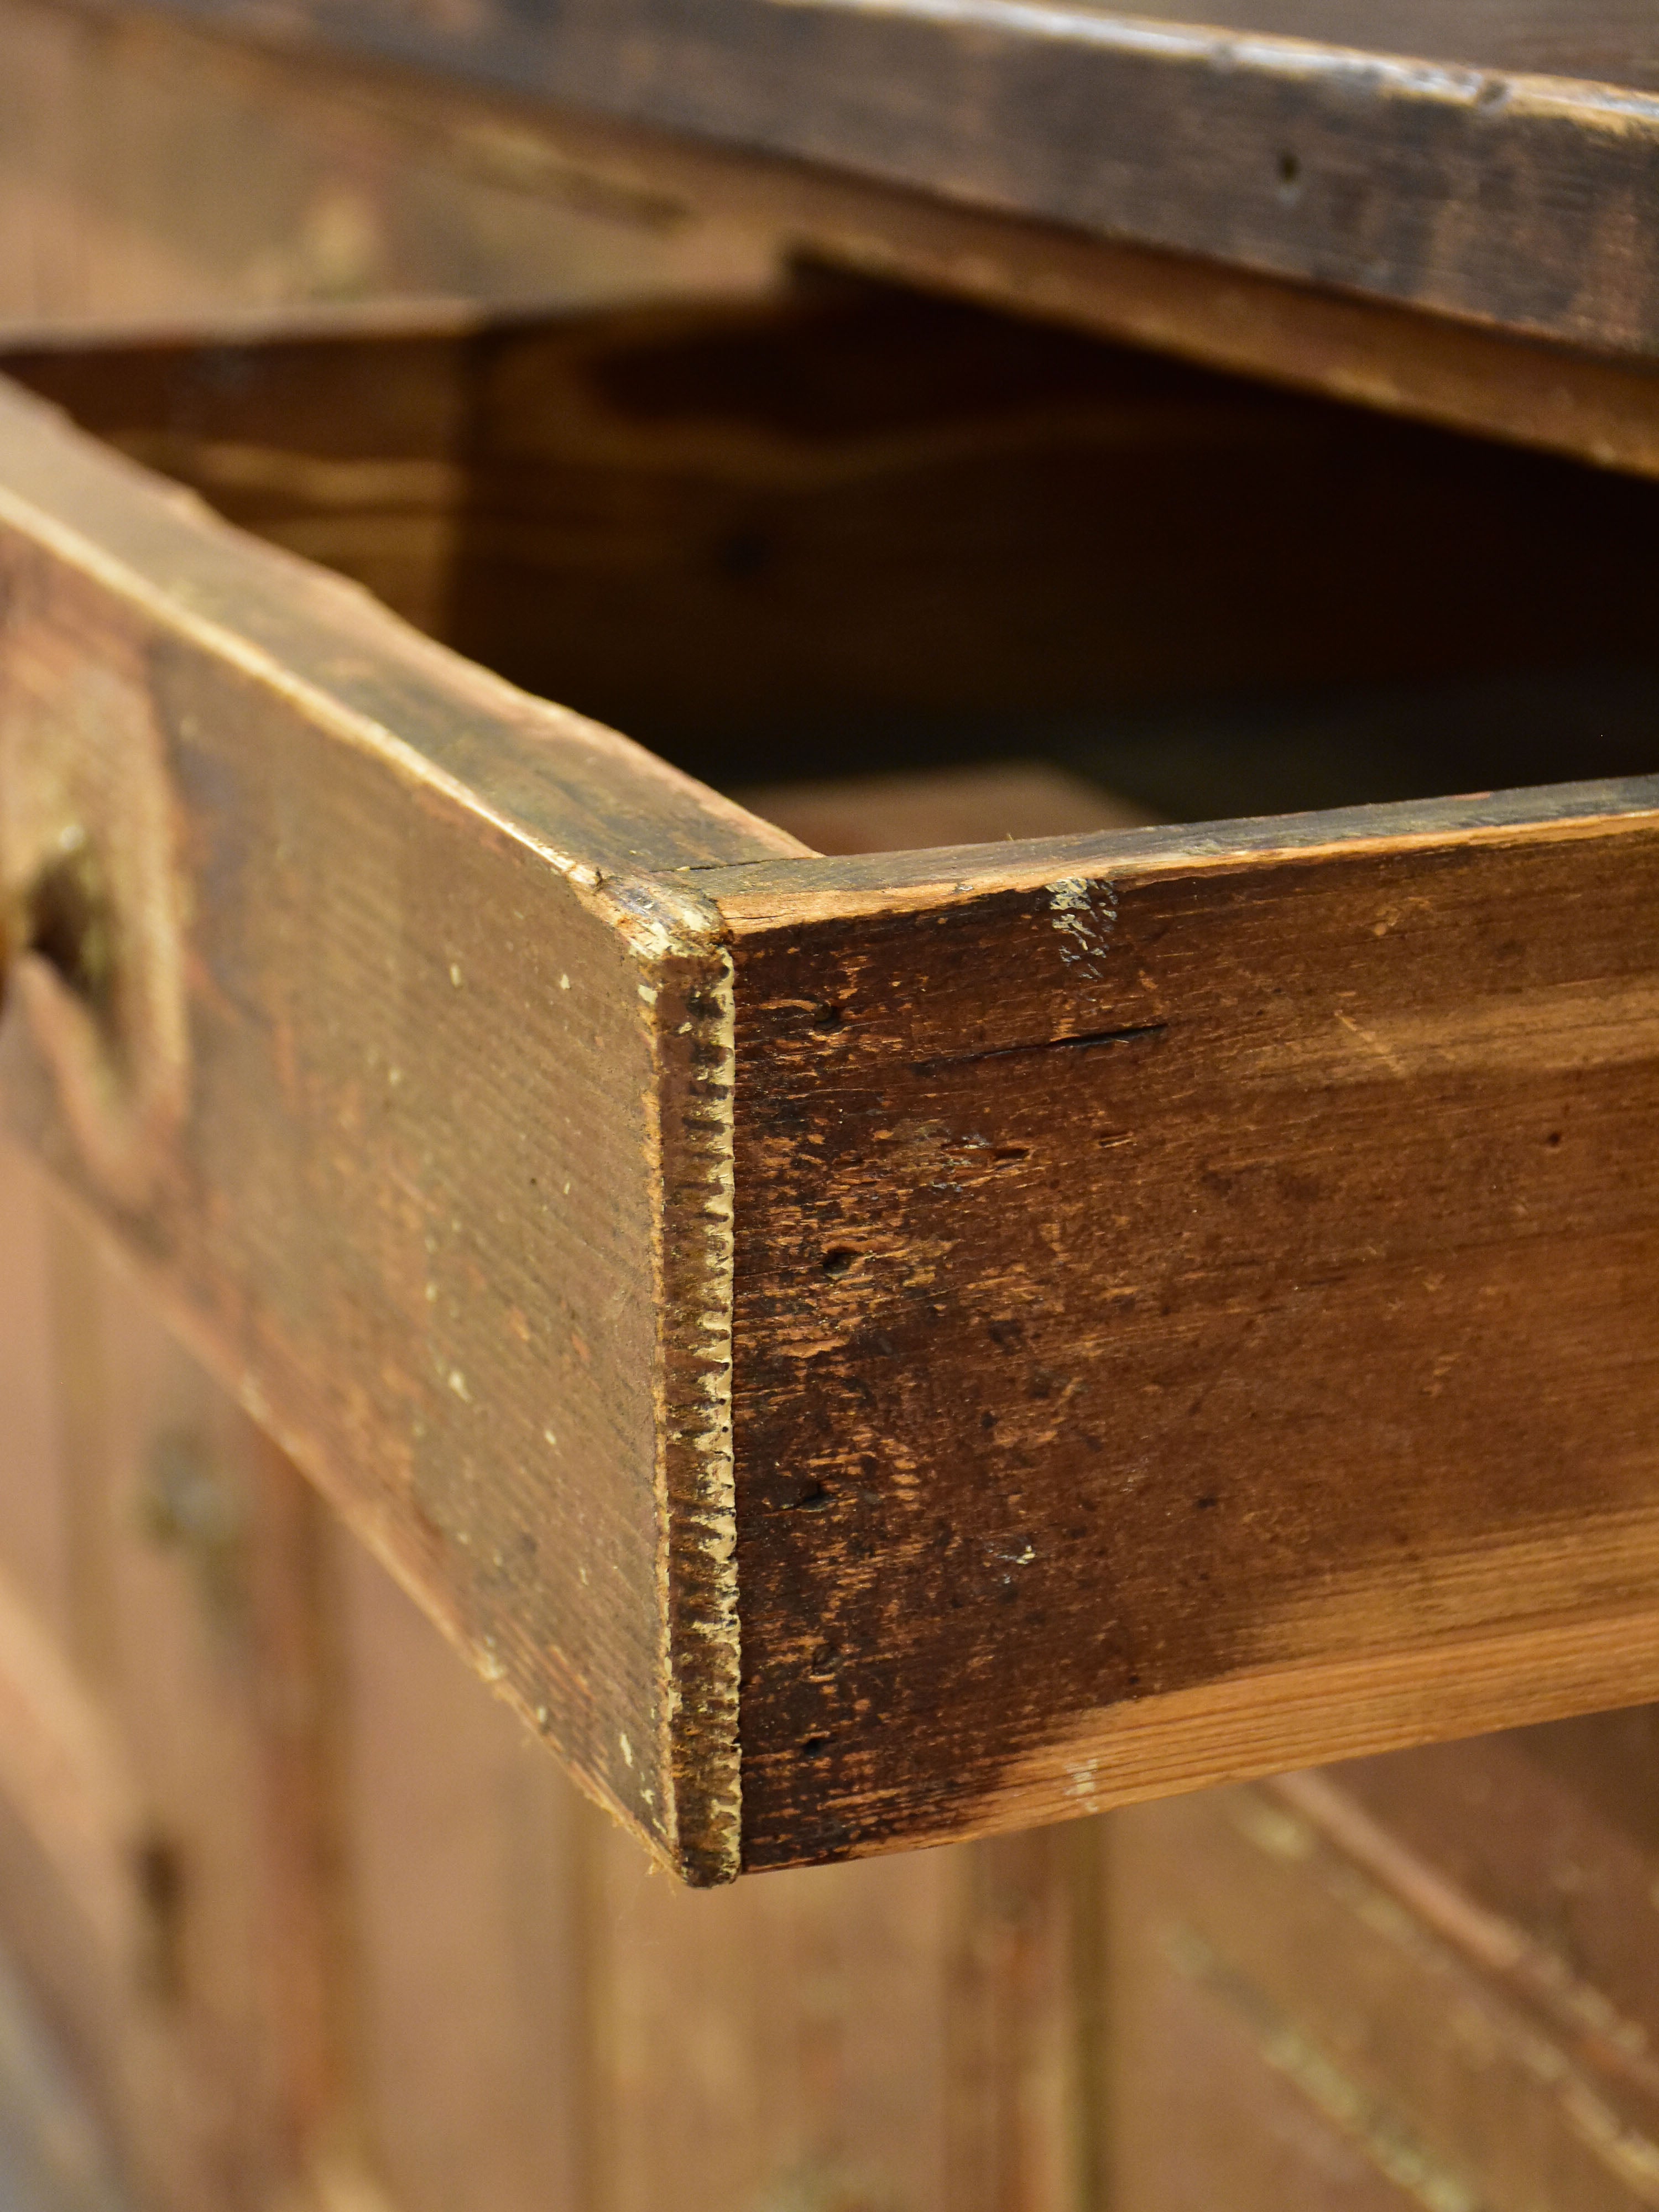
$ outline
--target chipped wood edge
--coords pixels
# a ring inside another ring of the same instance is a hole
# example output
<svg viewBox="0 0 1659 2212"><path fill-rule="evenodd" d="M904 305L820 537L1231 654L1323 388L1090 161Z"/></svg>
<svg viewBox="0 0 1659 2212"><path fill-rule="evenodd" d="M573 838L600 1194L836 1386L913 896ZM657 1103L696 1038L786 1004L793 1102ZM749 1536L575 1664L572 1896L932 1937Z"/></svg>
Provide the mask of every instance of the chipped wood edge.
<svg viewBox="0 0 1659 2212"><path fill-rule="evenodd" d="M1328 811L1114 830L1051 838L839 857L803 856L732 864L696 864L653 880L692 884L713 903L737 943L769 932L948 911L1004 896L1047 897L1067 934L1081 899L1115 897L1115 885L1318 861L1442 849L1456 853L1650 833L1659 823L1659 775L1407 802L1384 802Z"/></svg>
<svg viewBox="0 0 1659 2212"><path fill-rule="evenodd" d="M614 896L631 909L622 927L636 950L652 954L652 980L638 987L654 1018L655 1057L653 1285L659 1322L657 1440L664 1696L659 1764L672 1790L663 1828L673 1871L696 1887L734 1880L742 1865L741 1760L738 1722L741 1660L732 1409L736 1011L733 959L714 910L696 896L613 886Z"/></svg>
<svg viewBox="0 0 1659 2212"><path fill-rule="evenodd" d="M736 1875L739 1854L735 1520L730 1407L733 1011L731 960L714 908L672 884L661 892L611 872L612 857L580 792L561 811L574 770L623 787L638 807L637 835L658 865L683 845L686 825L738 850L804 854L805 848L613 732L518 692L427 641L359 590L222 524L196 501L72 429L60 413L0 382L0 538L73 577L143 629L184 641L218 665L232 667L340 747L374 760L410 798L452 805L465 824L489 829L533 858L609 930L619 954L617 985L649 1042L653 1066L642 1085L653 1244L637 1255L655 1313L655 1420L630 1448L655 1475L659 1584L637 1633L659 1658L651 1705L623 1717L642 1740L619 1747L624 1764L647 1766L645 1819L612 1802L602 1784L578 1773L577 1782L617 1813L686 1881L708 1884ZM178 1334L326 1496L467 1660L527 1720L545 1734L546 1719L404 1549L371 1499L354 1494L315 1437L298 1433L219 1334L189 1313L185 1298L140 1269ZM506 744L553 738L555 745L526 747L504 788L431 750L333 682L329 651L341 632L406 682L423 684L468 735L499 729ZM198 576L222 569L292 611L306 659L228 620L219 598L197 591ZM94 1190L81 1205L107 1237L112 1225ZM65 488L43 475L62 457L73 481Z"/></svg>

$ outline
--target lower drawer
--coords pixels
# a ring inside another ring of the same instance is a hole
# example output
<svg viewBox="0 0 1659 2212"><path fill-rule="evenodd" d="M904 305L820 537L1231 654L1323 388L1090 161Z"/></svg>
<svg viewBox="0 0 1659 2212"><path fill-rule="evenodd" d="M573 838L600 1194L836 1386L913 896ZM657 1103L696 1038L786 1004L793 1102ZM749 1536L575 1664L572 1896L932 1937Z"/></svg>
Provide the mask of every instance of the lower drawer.
<svg viewBox="0 0 1659 2212"><path fill-rule="evenodd" d="M100 446L13 391L0 407L0 847L15 960L0 1063L8 1124L108 1226L180 1332L580 1779L692 1881L1018 1826L1211 1781L1647 1697L1659 1690L1654 1488L1655 809L1652 488L1213 379L963 309L811 276L777 295L544 322L213 337L14 355L11 373L68 408ZM827 857L715 791L968 760L1047 763L1121 795L1066 835ZM109 448L201 490L231 528Z"/></svg>

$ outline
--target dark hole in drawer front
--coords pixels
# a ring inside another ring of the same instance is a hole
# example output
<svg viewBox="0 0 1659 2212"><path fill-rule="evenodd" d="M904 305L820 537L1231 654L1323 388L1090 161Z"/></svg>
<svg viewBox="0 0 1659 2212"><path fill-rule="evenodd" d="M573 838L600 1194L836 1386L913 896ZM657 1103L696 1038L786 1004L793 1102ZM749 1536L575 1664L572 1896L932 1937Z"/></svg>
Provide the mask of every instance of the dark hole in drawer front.
<svg viewBox="0 0 1659 2212"><path fill-rule="evenodd" d="M773 295L446 329L329 332L246 343L161 342L13 354L3 365L124 449L194 486L236 523L359 578L412 620L519 683L612 723L710 781L737 786L977 761L1042 761L1111 787L1149 812L1178 818L1309 807L1645 770L1659 697L1659 489L1576 465L1260 387L963 305L813 273Z"/></svg>

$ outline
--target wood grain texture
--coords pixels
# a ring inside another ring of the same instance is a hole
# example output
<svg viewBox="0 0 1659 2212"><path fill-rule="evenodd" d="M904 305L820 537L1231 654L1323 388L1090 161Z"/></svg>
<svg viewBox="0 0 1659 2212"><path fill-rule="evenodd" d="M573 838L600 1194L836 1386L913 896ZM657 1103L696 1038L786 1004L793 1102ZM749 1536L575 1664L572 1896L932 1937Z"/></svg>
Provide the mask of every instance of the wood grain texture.
<svg viewBox="0 0 1659 2212"><path fill-rule="evenodd" d="M1120 2068L1111 2090L1121 2200L1139 2212L1182 2212L1222 2199L1244 2211L1320 2206L1620 2208L1651 2205L1659 2196L1659 2113L1644 1968L1651 1917L1652 1827L1631 1794L1653 1726L1647 1712L1573 1722L1384 1759L1126 1814L1115 1824L1114 1930Z"/></svg>
<svg viewBox="0 0 1659 2212"><path fill-rule="evenodd" d="M716 1893L688 1893L653 1869L623 1830L596 1814L452 1656L374 1562L343 1536L336 1548L343 1647L344 1861L351 1900L365 2148L369 2168L400 2212L729 2212L733 2206L860 2212L1100 2212L1091 2154L1097 2051L1088 2027L1104 1996L1100 1824L741 1882Z"/></svg>
<svg viewBox="0 0 1659 2212"><path fill-rule="evenodd" d="M222 530L19 400L0 450L12 541L3 846L26 957L5 1044L13 1122L112 1224L215 1367L580 1777L696 1878L1053 1819L1129 1796L1643 1696L1659 1663L1646 1586L1644 1143L1656 1003L1643 915L1657 860L1645 782L1294 818L821 860L607 732L507 690L320 574ZM242 348L36 352L28 373L275 531L378 512L388 471L456 531L415 562L431 617L477 605L526 544L504 638L535 641L534 580L583 578L607 624L589 669L712 726L807 697L957 710L994 683L1010 709L1041 667L1050 709L1115 684L1153 697L1198 654L1209 680L1533 647L1559 659L1636 647L1652 594L1647 488L1228 386L878 289L813 283L778 300L528 327ZM897 545L911 568L948 538L969 546L963 589L929 635L866 623L884 584L859 551ZM718 557L744 507L811 552L763 590ZM1255 534L1149 534L1163 495L1247 507ZM1302 589L1238 600L1266 546L1297 548ZM1344 516L1376 600L1328 556L1322 501ZM584 623L547 616L551 681L575 665ZM1097 510L1115 515L1120 580L1103 622ZM1071 574L1077 619L1044 631L1051 579ZM716 619L673 623L688 575Z"/></svg>
<svg viewBox="0 0 1659 2212"><path fill-rule="evenodd" d="M173 15L7 0L8 83L0 94L0 309L9 321L114 323L309 301L319 315L380 293L507 302L611 299L660 289L755 289L787 254L810 252L1220 366L1647 473L1659 470L1659 423L1651 371L1638 362L1506 337L1493 329L982 208L827 169L578 112L441 73L400 70L325 41L314 49L258 44L259 26L216 16L216 31ZM1513 28L1486 16L1479 27L1484 46Z"/></svg>
<svg viewBox="0 0 1659 2212"><path fill-rule="evenodd" d="M683 285L711 291L765 282L772 249L766 236L725 218L705 219L658 196L541 171L526 191L525 153L505 118L473 118L480 152L469 161L414 116L366 101L338 70L308 71L137 12L116 15L38 0L8 0L0 23L8 69L0 88L0 319L9 325L125 324L308 304L319 317L357 303L436 299L527 303L616 301Z"/></svg>
<svg viewBox="0 0 1659 2212"><path fill-rule="evenodd" d="M486 13L460 30L416 8L319 0L283 21L285 39L419 64L462 79L929 191L946 198L1616 352L1649 356L1659 329L1659 264L1650 214L1658 125L1645 36L1624 16L1558 4L1508 26L1445 6L1425 7L1379 26L1374 12L1340 3L1292 11L1292 33L1244 9L1226 26L1079 4L1028 9L1010 0L723 0L690 11L665 0ZM232 0L179 0L188 16L259 37L263 20Z"/></svg>
<svg viewBox="0 0 1659 2212"><path fill-rule="evenodd" d="M0 1777L0 1925L110 2129L136 2201L192 2212L295 2201L335 2118L340 2085L329 1995L329 1826L323 1811L325 1686L315 1571L321 1504L252 1424L176 1345L84 1224L70 1217L13 1146L0 1147L0 1233L9 1253L24 1248L31 1222L45 1259L7 1281L7 1320L35 1302L49 1315L42 1362L9 1327L0 1343L0 1474L8 1488L33 1487L64 1533L68 1608L49 1620L23 1559L5 1559ZM8 1418L38 1395L67 1414L54 1438Z"/></svg>
<svg viewBox="0 0 1659 2212"><path fill-rule="evenodd" d="M573 1763L671 1849L697 1855L691 1796L676 1810L670 1768L700 1717L725 1601L708 1581L699 1514L720 1511L719 1274L719 1059L723 957L684 902L631 884L645 855L710 859L789 843L611 734L512 692L404 630L361 594L240 538L73 434L33 402L11 398L0 412L8 652L4 824L9 890L34 933L3 1044L10 1123L109 1218L191 1340ZM106 920L113 962L102 984L64 949L78 902ZM51 854L73 850L80 873L61 884ZM671 1522L691 1549L670 1558Z"/></svg>
<svg viewBox="0 0 1659 2212"><path fill-rule="evenodd" d="M315 328L9 345L5 367L125 453L195 488L231 521L359 580L408 619L516 683L609 721L721 784L1078 748L1142 719L1356 688L1550 677L1650 666L1659 541L1650 487L1271 391L957 303L815 272L764 296L539 317L442 314ZM1483 744L1468 711L1417 771L1474 786L1646 767L1646 713L1601 719L1565 697L1555 717L1516 702L1538 740L1525 748L1512 711ZM1371 749L1412 743L1409 708Z"/></svg>
<svg viewBox="0 0 1659 2212"><path fill-rule="evenodd" d="M1652 1340L1644 1319L1654 1234L1645 1197L1656 1054L1649 905L1659 854L1650 785L1191 831L1171 830L914 859L815 861L754 873L698 872L737 937L738 1205L734 1395L743 1629L745 1863L755 1865L1024 1821L1235 1773L1650 1695L1659 1669L1659 1624L1650 1601Z"/></svg>

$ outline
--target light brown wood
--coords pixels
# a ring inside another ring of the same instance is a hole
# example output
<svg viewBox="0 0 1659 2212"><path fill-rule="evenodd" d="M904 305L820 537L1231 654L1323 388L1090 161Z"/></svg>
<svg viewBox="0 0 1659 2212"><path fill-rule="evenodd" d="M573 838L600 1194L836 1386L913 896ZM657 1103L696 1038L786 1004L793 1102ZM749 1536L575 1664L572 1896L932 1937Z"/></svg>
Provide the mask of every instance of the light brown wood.
<svg viewBox="0 0 1659 2212"><path fill-rule="evenodd" d="M258 1432L173 1344L84 1229L64 1214L10 1146L0 1152L0 1235L9 1252L33 1243L46 1255L36 1271L7 1279L6 1317L41 1304L50 1317L40 1366L9 1328L0 1340L0 1400L9 1411L39 1391L75 1417L46 1447L0 1422L0 1468L8 1488L31 1484L73 1540L69 1616L48 1626L15 1556L5 1559L0 1924L111 2130L136 2201L196 2212L268 2203L300 2186L336 2121L338 2051L329 1996L329 1844L321 1805L325 1691L313 1568L319 1504Z"/></svg>
<svg viewBox="0 0 1659 2212"><path fill-rule="evenodd" d="M1659 2196L1659 2103L1641 1970L1653 1870L1652 1830L1627 1797L1632 1755L1645 1755L1652 1717L1638 1714L1520 1733L1133 1812L1114 1827L1118 2072L1111 2106L1121 2201L1139 2212L1186 2212L1224 2197L1245 2212L1293 2207L1648 2206ZM1577 1770L1569 1779L1553 1763L1565 1750Z"/></svg>
<svg viewBox="0 0 1659 2212"><path fill-rule="evenodd" d="M348 1538L337 1559L345 1637L346 1863L354 1899L366 2142L372 2171L403 2212L651 2212L666 2201L696 2212L755 2203L856 2212L871 2204L934 2212L1093 2212L1088 2008L1101 2000L1099 1826L778 1875L710 1895L687 1893L654 1871L625 1833L594 1814L442 1646L428 1625Z"/></svg>
<svg viewBox="0 0 1659 2212"><path fill-rule="evenodd" d="M112 16L39 0L9 0L0 23L8 66L0 90L0 320L9 325L146 322L307 303L319 319L358 303L439 299L533 304L619 301L677 288L750 289L769 279L774 247L753 226L703 219L659 195L583 179L515 174L526 159L509 122L476 103L470 123L478 151L459 156L415 115L374 106L355 95L352 72L264 57L137 13Z"/></svg>
<svg viewBox="0 0 1659 2212"><path fill-rule="evenodd" d="M907 847L1076 834L1146 824L1158 817L1080 775L1042 763L994 762L967 768L903 772L740 788L732 794L747 807L823 854L903 850Z"/></svg>
<svg viewBox="0 0 1659 2212"><path fill-rule="evenodd" d="M5 1042L10 1115L66 1178L115 1212L179 1322L236 1390L583 1771L687 1862L721 1863L716 1781L725 1753L684 1753L720 1670L721 1580L718 1345L703 1316L720 1285L720 1158L706 1164L705 1095L717 1098L722 956L678 894L632 889L647 857L718 858L790 843L604 731L513 692L404 631L362 595L234 535L18 398L0 426L9 607L3 835L9 896L33 918ZM114 978L105 989L71 949L94 924L112 936ZM710 1206L708 1249L661 1228L664 1198L686 1219ZM212 941L188 950L189 915L212 914Z"/></svg>

